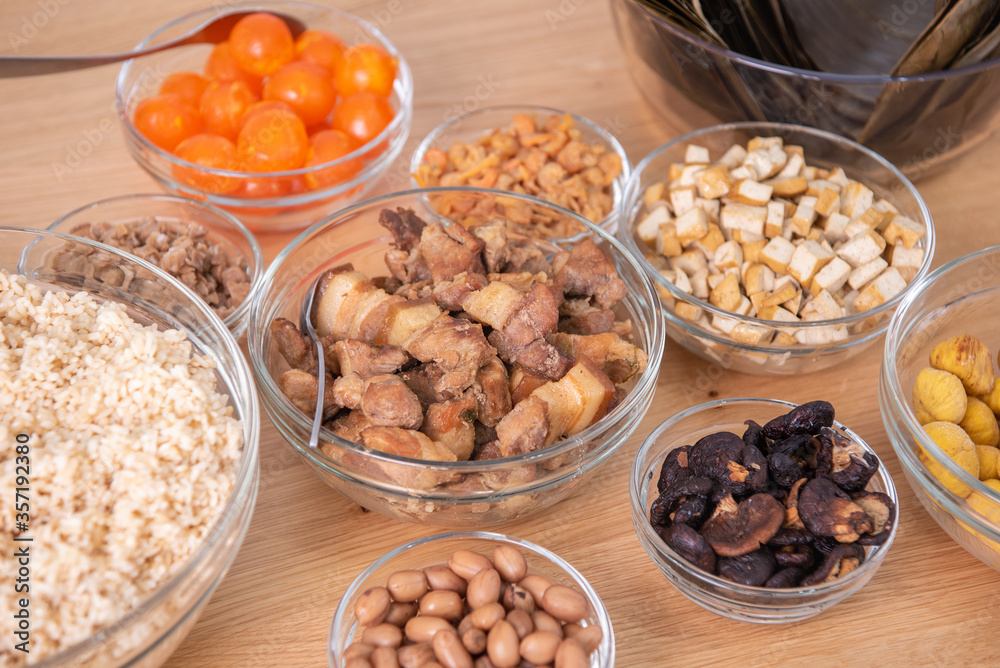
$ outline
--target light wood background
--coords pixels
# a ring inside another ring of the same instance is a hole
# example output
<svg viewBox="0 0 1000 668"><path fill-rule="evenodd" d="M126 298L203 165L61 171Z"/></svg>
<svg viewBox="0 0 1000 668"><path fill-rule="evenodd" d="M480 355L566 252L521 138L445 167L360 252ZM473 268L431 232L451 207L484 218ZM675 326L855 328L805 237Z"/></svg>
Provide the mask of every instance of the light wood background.
<svg viewBox="0 0 1000 668"><path fill-rule="evenodd" d="M843 367L800 378L762 378L724 372L668 343L654 404L635 435L576 495L541 515L502 527L503 531L545 545L576 565L601 594L615 626L619 666L765 666L809 663L826 666L996 665L1000 660L996 631L1000 620L1000 577L957 545L926 515L905 483L882 426L876 400L880 345ZM896 542L878 574L861 592L815 619L794 625L766 627L725 620L688 602L664 580L638 543L629 521L627 478L631 460L645 434L673 412L713 397L756 395L799 401L824 398L835 404L839 418L866 438L887 464L901 492L901 524ZM536 103L571 110L612 128L634 162L678 132L665 124L630 81L605 0L381 0L374 2L342 0L332 3L377 23L409 59L415 82L413 126L408 148L379 191L401 188L410 154L421 137L457 109L489 104ZM240 554L191 634L169 662L168 666L325 666L325 640L335 607L346 586L371 560L405 541L435 532L367 513L320 482L301 464L264 416L261 441L262 477L256 512ZM157 190L152 180L128 158L112 107L115 66L68 74L0 82L0 224L41 228L74 207L108 196ZM0 53L43 54L110 51L130 48L147 33L184 12L211 4L204 0L120 3L114 0L3 0L0 4ZM996 155L1000 137L995 137L941 172L918 183L940 230L935 265L978 247L998 242ZM272 258L291 237L260 237L267 257Z"/></svg>

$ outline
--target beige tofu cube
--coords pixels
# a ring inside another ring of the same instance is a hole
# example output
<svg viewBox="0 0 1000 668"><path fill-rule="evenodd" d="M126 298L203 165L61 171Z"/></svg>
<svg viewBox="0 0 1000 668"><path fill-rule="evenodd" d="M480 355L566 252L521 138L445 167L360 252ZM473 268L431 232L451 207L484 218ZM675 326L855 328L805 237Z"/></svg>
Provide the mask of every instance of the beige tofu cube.
<svg viewBox="0 0 1000 668"><path fill-rule="evenodd" d="M708 287L710 292L716 288L724 279L725 281L726 274L721 272L714 273L710 270L707 280Z"/></svg>
<svg viewBox="0 0 1000 668"><path fill-rule="evenodd" d="M783 138L779 136L756 136L748 141L747 148L748 151L752 151L760 149L768 149L776 147L781 148L783 147Z"/></svg>
<svg viewBox="0 0 1000 668"><path fill-rule="evenodd" d="M658 237L655 242L657 252L666 257L674 257L682 254L682 245L677 233L676 225L672 222L668 222L661 225Z"/></svg>
<svg viewBox="0 0 1000 668"><path fill-rule="evenodd" d="M877 230L879 227L885 214L874 207L869 207L856 221L863 223L870 229Z"/></svg>
<svg viewBox="0 0 1000 668"><path fill-rule="evenodd" d="M794 298L798 290L794 284L788 282L780 283L776 280L774 290L765 297L761 303L760 307L769 307L783 304L788 301Z"/></svg>
<svg viewBox="0 0 1000 668"><path fill-rule="evenodd" d="M768 203L767 208L767 214L765 220L764 236L768 239L781 236L784 226L785 216L785 207L783 203L778 201L773 201Z"/></svg>
<svg viewBox="0 0 1000 668"><path fill-rule="evenodd" d="M763 344L771 335L773 331L771 328L747 323L741 321L736 324L729 334L733 340L745 345L754 346Z"/></svg>
<svg viewBox="0 0 1000 668"><path fill-rule="evenodd" d="M771 146L752 149L748 149L748 154L744 161L744 166L752 167L758 176L758 180L763 180L771 178L779 172L787 163L788 157L781 146L771 145Z"/></svg>
<svg viewBox="0 0 1000 668"><path fill-rule="evenodd" d="M767 297L769 293L767 292L759 292L749 295L751 303L751 309L750 314L756 317L757 314L763 306L763 302Z"/></svg>
<svg viewBox="0 0 1000 668"><path fill-rule="evenodd" d="M873 229L859 219L853 221L845 228L844 232L848 239L861 235L865 235Z"/></svg>
<svg viewBox="0 0 1000 668"><path fill-rule="evenodd" d="M731 273L726 275L723 281L710 291L709 298L709 302L718 307L728 311L734 311L739 306L742 296L740 290L738 277Z"/></svg>
<svg viewBox="0 0 1000 668"><path fill-rule="evenodd" d="M802 170L805 166L804 154L799 146L786 146L785 150L788 157L786 164L778 173L776 178L785 178L801 176Z"/></svg>
<svg viewBox="0 0 1000 668"><path fill-rule="evenodd" d="M741 245L735 241L728 241L718 246L715 251L714 256L714 263L716 267L722 270L733 267L741 267L743 260L743 254Z"/></svg>
<svg viewBox="0 0 1000 668"><path fill-rule="evenodd" d="M790 312L797 315L802 304L803 296L802 290L796 290L792 298L782 303L781 306Z"/></svg>
<svg viewBox="0 0 1000 668"><path fill-rule="evenodd" d="M810 228L809 232L806 236L806 239L818 242L825 241L822 230L815 226Z"/></svg>
<svg viewBox="0 0 1000 668"><path fill-rule="evenodd" d="M840 205L840 197L839 193L831 188L824 188L817 197L817 201L814 207L816 213L824 217L829 216L834 213L839 213Z"/></svg>
<svg viewBox="0 0 1000 668"><path fill-rule="evenodd" d="M740 321L734 318L730 318L723 316L713 315L711 321L712 326L729 335L740 322ZM741 298L738 306L732 311L739 315L748 315L750 307L750 300L745 296Z"/></svg>
<svg viewBox="0 0 1000 668"><path fill-rule="evenodd" d="M708 232L709 220L705 211L696 207L692 207L683 214L679 215L674 222L677 230L677 234L682 246L687 247L695 241L702 239Z"/></svg>
<svg viewBox="0 0 1000 668"><path fill-rule="evenodd" d="M844 260L854 268L859 267L873 260L881 254L885 248L886 242L877 232L870 230L865 234L861 234L851 238L837 249L836 254Z"/></svg>
<svg viewBox="0 0 1000 668"><path fill-rule="evenodd" d="M720 213L720 225L723 230L729 230L740 229L762 235L764 231L764 225L767 214L767 207L735 203L731 203L723 206Z"/></svg>
<svg viewBox="0 0 1000 668"><path fill-rule="evenodd" d="M654 247L662 225L670 221L670 215L665 204L651 209L636 227L636 235L650 247Z"/></svg>
<svg viewBox="0 0 1000 668"><path fill-rule="evenodd" d="M807 240L796 248L788 266L788 273L802 285L809 285L818 272L834 259L835 254L821 246L817 241Z"/></svg>
<svg viewBox="0 0 1000 668"><path fill-rule="evenodd" d="M726 198L730 201L756 206L764 206L770 201L773 188L769 185L746 179L733 182L733 184Z"/></svg>
<svg viewBox="0 0 1000 668"><path fill-rule="evenodd" d="M808 196L802 196L791 219L791 227L794 234L803 237L807 236L816 218L815 206L817 202L817 198Z"/></svg>
<svg viewBox="0 0 1000 668"><path fill-rule="evenodd" d="M853 220L858 218L873 205L874 199L874 194L871 189L856 181L849 181L847 185L841 190L841 208L840 212L847 216Z"/></svg>
<svg viewBox="0 0 1000 668"><path fill-rule="evenodd" d="M770 292L774 289L775 281L775 274L771 268L761 263L750 264L744 274L744 282L745 290L747 295L753 295L759 293Z"/></svg>
<svg viewBox="0 0 1000 668"><path fill-rule="evenodd" d="M665 201L667 200L667 187L665 183L661 182L649 185L644 192L643 199L645 205L650 208L658 202Z"/></svg>
<svg viewBox="0 0 1000 668"><path fill-rule="evenodd" d="M678 256L670 258L670 262L671 268L683 270L689 277L693 276L699 272L704 271L707 276L708 268L708 262L706 256L701 251L693 249L687 249Z"/></svg>
<svg viewBox="0 0 1000 668"><path fill-rule="evenodd" d="M780 322L785 322L792 323L801 321L798 317L782 307L777 305L762 307L758 312L758 319Z"/></svg>
<svg viewBox="0 0 1000 668"><path fill-rule="evenodd" d="M692 289L692 294L699 299L707 299L709 296L708 280L709 273L707 268L703 268L692 274L688 274Z"/></svg>
<svg viewBox="0 0 1000 668"><path fill-rule="evenodd" d="M877 210L881 211L886 214L890 213L894 214L898 214L899 210L892 203L885 199L880 199L873 205Z"/></svg>
<svg viewBox="0 0 1000 668"><path fill-rule="evenodd" d="M814 180L822 177L820 175L820 170L816 167L807 165L802 169L802 174L807 180Z"/></svg>
<svg viewBox="0 0 1000 668"><path fill-rule="evenodd" d="M678 269L673 271L674 275L672 282L679 290L691 295L692 289L690 280L683 270Z"/></svg>
<svg viewBox="0 0 1000 668"><path fill-rule="evenodd" d="M826 291L830 293L834 293L841 289L847 281L851 273L852 269L845 261L838 257L833 257L834 258L814 276L809 288L810 292L816 294L822 291Z"/></svg>
<svg viewBox="0 0 1000 668"><path fill-rule="evenodd" d="M719 200L715 199L706 199L698 196L695 200L695 206L705 211L709 218L713 223L717 223L719 219L719 215L721 204Z"/></svg>
<svg viewBox="0 0 1000 668"><path fill-rule="evenodd" d="M701 198L708 199L716 199L725 195L730 191L733 181L728 168L724 165L720 164L715 164L700 171L695 177L695 183Z"/></svg>
<svg viewBox="0 0 1000 668"><path fill-rule="evenodd" d="M896 268L889 267L863 289L855 301L855 307L860 313L879 306L895 297L905 289L907 284Z"/></svg>
<svg viewBox="0 0 1000 668"><path fill-rule="evenodd" d="M672 185L679 181L683 171L684 163L671 163L668 169L668 182Z"/></svg>
<svg viewBox="0 0 1000 668"><path fill-rule="evenodd" d="M915 246L911 248L907 248L904 244L898 243L888 248L888 257L889 265L898 269L902 274L902 269L907 267L912 268L919 269L924 259L924 252L922 248Z"/></svg>
<svg viewBox="0 0 1000 668"><path fill-rule="evenodd" d="M726 151L720 159L719 162L724 165L730 170L732 170L743 164L744 161L747 155L747 150L741 144L734 144Z"/></svg>
<svg viewBox="0 0 1000 668"><path fill-rule="evenodd" d="M833 243L837 243L848 240L846 229L852 221L846 216L838 212L830 214L824 221L822 225L826 239Z"/></svg>
<svg viewBox="0 0 1000 668"><path fill-rule="evenodd" d="M907 283L908 284L913 281L917 274L919 270L917 267L910 267L907 266L903 267L896 267L900 274Z"/></svg>
<svg viewBox="0 0 1000 668"><path fill-rule="evenodd" d="M743 251L744 262L759 263L759 252L765 247L768 242L766 239L759 240L741 243Z"/></svg>
<svg viewBox="0 0 1000 668"><path fill-rule="evenodd" d="M708 148L693 144L689 144L686 148L685 155L685 163L695 163L708 164L710 161L710 154Z"/></svg>
<svg viewBox="0 0 1000 668"><path fill-rule="evenodd" d="M702 251L707 257L711 256L715 253L719 246L726 242L726 240L717 224L712 223L708 223L708 232L699 240L694 242L691 247Z"/></svg>
<svg viewBox="0 0 1000 668"><path fill-rule="evenodd" d="M893 215L884 229L883 236L887 244L894 245L900 242L908 249L912 249L917 242L926 234L926 226L912 219L902 215Z"/></svg>
<svg viewBox="0 0 1000 668"><path fill-rule="evenodd" d="M849 335L848 328L843 325L828 325L830 326L808 327L804 327L797 330L794 335L796 340L803 345L819 346L830 345L847 340Z"/></svg>
<svg viewBox="0 0 1000 668"><path fill-rule="evenodd" d="M837 184L842 190L850 181L842 167L836 167L830 171L826 178L827 181Z"/></svg>
<svg viewBox="0 0 1000 668"><path fill-rule="evenodd" d="M771 344L778 346L793 346L799 343L793 332L783 331L779 331L774 337Z"/></svg>
<svg viewBox="0 0 1000 668"><path fill-rule="evenodd" d="M879 275L888 267L887 261L880 256L871 261L852 270L848 279L848 285L854 290L860 290L867 284Z"/></svg>
<svg viewBox="0 0 1000 668"><path fill-rule="evenodd" d="M825 189L830 189L839 195L841 188L841 186L825 179L816 179L808 182L808 188L806 194L810 196L814 196L818 198Z"/></svg>
<svg viewBox="0 0 1000 668"><path fill-rule="evenodd" d="M674 187L672 186L670 190L670 201L675 216L679 217L691 210L695 208L696 187L692 186L682 186Z"/></svg>
<svg viewBox="0 0 1000 668"><path fill-rule="evenodd" d="M670 188L679 187L688 187L695 188L697 175L701 172L706 169L706 165L702 164L684 164L680 169L679 174L676 179L670 181Z"/></svg>
<svg viewBox="0 0 1000 668"><path fill-rule="evenodd" d="M783 237L775 237L760 251L759 256L760 261L769 267L777 274L785 274L796 248L792 243Z"/></svg>
<svg viewBox="0 0 1000 668"><path fill-rule="evenodd" d="M674 311L682 318L692 321L697 321L703 312L701 308L691 303L684 301L678 301L674 306Z"/></svg>
<svg viewBox="0 0 1000 668"><path fill-rule="evenodd" d="M748 165L741 165L730 170L730 173L733 179L736 180L743 179L758 180L758 175L752 166Z"/></svg>
<svg viewBox="0 0 1000 668"><path fill-rule="evenodd" d="M766 180L764 183L772 187L772 196L781 197L793 198L805 194L807 190L807 182L805 178L800 176L792 176L784 177L780 176L773 179Z"/></svg>
<svg viewBox="0 0 1000 668"><path fill-rule="evenodd" d="M844 317L845 313L843 308L835 299L830 292L823 290L816 294L815 297L803 306L800 316L805 321L818 321L835 319Z"/></svg>
<svg viewBox="0 0 1000 668"><path fill-rule="evenodd" d="M741 244L762 241L766 241L764 235L738 228L732 230L731 235L732 240Z"/></svg>

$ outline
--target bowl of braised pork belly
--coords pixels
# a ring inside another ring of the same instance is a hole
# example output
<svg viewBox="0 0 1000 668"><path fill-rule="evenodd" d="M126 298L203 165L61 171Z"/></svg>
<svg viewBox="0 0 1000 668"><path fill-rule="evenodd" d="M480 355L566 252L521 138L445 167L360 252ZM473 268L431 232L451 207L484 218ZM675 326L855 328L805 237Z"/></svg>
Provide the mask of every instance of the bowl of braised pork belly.
<svg viewBox="0 0 1000 668"><path fill-rule="evenodd" d="M473 188L437 188L399 192L364 202L317 223L291 243L273 262L252 305L248 348L263 403L280 433L320 479L366 508L403 520L453 527L491 525L530 515L563 499L629 438L650 406L665 338L653 283L614 237L572 212L526 196ZM509 217L565 218L592 233L576 243L545 238L509 221ZM317 411L322 422L315 448L310 438ZM442 200L468 202L461 210L436 206Z"/></svg>

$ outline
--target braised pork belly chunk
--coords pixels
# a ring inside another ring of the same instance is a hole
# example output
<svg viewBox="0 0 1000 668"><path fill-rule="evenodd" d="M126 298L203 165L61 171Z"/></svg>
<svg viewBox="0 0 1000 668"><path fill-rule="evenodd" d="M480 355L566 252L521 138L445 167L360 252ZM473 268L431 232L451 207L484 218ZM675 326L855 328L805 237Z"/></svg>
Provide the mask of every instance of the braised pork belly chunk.
<svg viewBox="0 0 1000 668"><path fill-rule="evenodd" d="M327 369L323 413L324 426L338 436L374 450L415 459L440 462L498 459L532 452L578 433L603 418L627 394L629 381L645 369L648 355L631 341L631 322L619 316L628 288L600 247L588 238L566 252L544 242L512 236L502 218L467 228L419 218L411 209L382 210L378 222L390 232L393 241L384 258L390 276L369 277L346 263L320 276L310 318L320 340ZM279 387L305 415L312 417L318 389L316 347L294 322L278 317L271 325L272 340L289 366L279 379ZM453 476L425 475L416 480L400 466L380 461L369 466L375 475L428 488L453 480ZM322 451L334 457L338 446L326 443Z"/></svg>

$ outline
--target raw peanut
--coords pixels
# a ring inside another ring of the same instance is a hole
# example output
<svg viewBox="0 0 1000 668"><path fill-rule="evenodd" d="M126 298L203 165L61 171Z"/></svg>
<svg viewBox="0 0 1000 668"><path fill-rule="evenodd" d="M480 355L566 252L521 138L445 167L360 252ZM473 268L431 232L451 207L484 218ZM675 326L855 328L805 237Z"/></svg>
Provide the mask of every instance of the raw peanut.
<svg viewBox="0 0 1000 668"><path fill-rule="evenodd" d="M466 631L471 630L469 629L477 628L473 622L473 618L471 613L464 616L457 626L457 631L460 636L464 635Z"/></svg>
<svg viewBox="0 0 1000 668"><path fill-rule="evenodd" d="M400 603L402 602L392 602L389 606L384 622L392 624L401 628L405 626L406 622L417 614L419 605L415 602Z"/></svg>
<svg viewBox="0 0 1000 668"><path fill-rule="evenodd" d="M467 651L474 655L479 655L486 651L487 641L486 633L483 630L473 627L464 632L461 636L462 642Z"/></svg>
<svg viewBox="0 0 1000 668"><path fill-rule="evenodd" d="M571 633L567 630L566 635L580 644L588 654L597 650L603 638L603 632L600 626L595 624L586 627L578 628ZM570 627L575 625L567 624L566 628Z"/></svg>
<svg viewBox="0 0 1000 668"><path fill-rule="evenodd" d="M555 668L587 668L591 665L587 654L581 646L575 640L569 639L565 639L560 643L555 656Z"/></svg>
<svg viewBox="0 0 1000 668"><path fill-rule="evenodd" d="M492 562L486 557L470 550L463 549L455 551L449 560L448 565L452 571L467 580L471 580L474 575L480 571L489 568L493 566Z"/></svg>
<svg viewBox="0 0 1000 668"><path fill-rule="evenodd" d="M410 570L396 572L389 576L387 584L387 588L393 599L398 602L409 602L416 601L428 590L428 583L426 577L422 571Z"/></svg>
<svg viewBox="0 0 1000 668"><path fill-rule="evenodd" d="M453 628L446 620L436 617L428 617L418 616L409 620L404 627L406 638L416 643L430 642L437 633L443 630L453 630Z"/></svg>
<svg viewBox="0 0 1000 668"><path fill-rule="evenodd" d="M496 668L496 667L486 654L484 654L478 657L477 657L474 663L474 668Z"/></svg>
<svg viewBox="0 0 1000 668"><path fill-rule="evenodd" d="M563 625L555 618L542 610L536 610L531 616L536 631L546 631L554 633L562 639L564 635Z"/></svg>
<svg viewBox="0 0 1000 668"><path fill-rule="evenodd" d="M395 648L399 647L402 642L403 636L402 630L398 627L387 623L383 623L377 625L368 627L362 634L362 642L377 647L388 647Z"/></svg>
<svg viewBox="0 0 1000 668"><path fill-rule="evenodd" d="M357 657L349 660L345 663L345 668L374 668L373 665L369 659L361 657Z"/></svg>
<svg viewBox="0 0 1000 668"><path fill-rule="evenodd" d="M564 637L569 638L574 637L583 627L576 623L569 623L563 624L563 633Z"/></svg>
<svg viewBox="0 0 1000 668"><path fill-rule="evenodd" d="M528 635L521 640L520 647L521 656L526 660L534 664L544 664L553 662L562 638L554 633L545 631L538 631Z"/></svg>
<svg viewBox="0 0 1000 668"><path fill-rule="evenodd" d="M502 601L504 606L507 610L520 609L530 614L537 608L536 599L528 592L517 584L507 586L503 593Z"/></svg>
<svg viewBox="0 0 1000 668"><path fill-rule="evenodd" d="M469 616L470 620L473 626L482 630L488 631L492 629L494 625L505 618L506 612L503 606L499 603L492 603L474 610Z"/></svg>
<svg viewBox="0 0 1000 668"><path fill-rule="evenodd" d="M520 662L519 639L513 626L503 619L494 625L487 636L487 653L490 659L497 668L515 668Z"/></svg>
<svg viewBox="0 0 1000 668"><path fill-rule="evenodd" d="M439 662L446 668L473 668L473 661L470 654L463 645L457 634L451 631L442 631L434 636L432 643L435 656Z"/></svg>
<svg viewBox="0 0 1000 668"><path fill-rule="evenodd" d="M516 583L523 579L527 574L527 563L522 553L511 545L499 545L494 548L493 557L494 567L500 574L505 581L509 583Z"/></svg>
<svg viewBox="0 0 1000 668"><path fill-rule="evenodd" d="M561 585L553 585L546 590L541 603L543 609L557 619L566 622L578 622L585 618L589 611L589 605L586 598L574 589Z"/></svg>
<svg viewBox="0 0 1000 668"><path fill-rule="evenodd" d="M374 587L365 591L357 600L354 607L354 612L360 626L378 625L384 620L391 602L389 591L382 587Z"/></svg>
<svg viewBox="0 0 1000 668"><path fill-rule="evenodd" d="M444 590L429 591L422 596L419 602L419 608L420 614L430 616L443 618L451 622L459 621L462 617L464 607L461 597L456 592Z"/></svg>
<svg viewBox="0 0 1000 668"><path fill-rule="evenodd" d="M534 631L534 625L529 614L521 610L516 609L508 612L506 619L517 631L519 638L522 639Z"/></svg>
<svg viewBox="0 0 1000 668"><path fill-rule="evenodd" d="M431 589L453 591L463 596L465 595L467 588L468 582L453 571L449 567L441 565L437 565L424 568L424 572Z"/></svg>
<svg viewBox="0 0 1000 668"><path fill-rule="evenodd" d="M551 581L541 575L533 574L526 576L519 581L517 585L531 594L537 606L541 601L546 589L552 585Z"/></svg>
<svg viewBox="0 0 1000 668"><path fill-rule="evenodd" d="M397 658L400 664L401 668L423 668L428 662L433 661L435 657L432 646L430 642L423 642L416 644L403 646L397 650Z"/></svg>
<svg viewBox="0 0 1000 668"><path fill-rule="evenodd" d="M372 653L371 660L373 668L399 668L400 664L397 658L397 649L389 647L379 647Z"/></svg>
<svg viewBox="0 0 1000 668"><path fill-rule="evenodd" d="M499 573L494 568L487 568L476 573L469 581L466 597L467 604L473 609L498 601L500 597L501 578Z"/></svg>
<svg viewBox="0 0 1000 668"><path fill-rule="evenodd" d="M369 659L375 649L375 646L358 641L347 647L344 652L343 657L345 662L356 658Z"/></svg>

